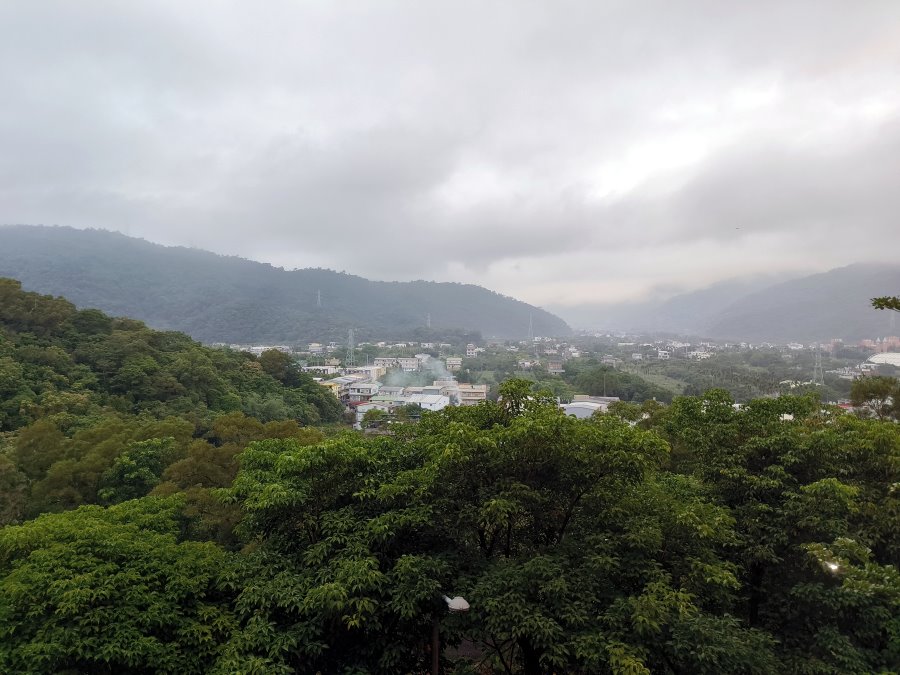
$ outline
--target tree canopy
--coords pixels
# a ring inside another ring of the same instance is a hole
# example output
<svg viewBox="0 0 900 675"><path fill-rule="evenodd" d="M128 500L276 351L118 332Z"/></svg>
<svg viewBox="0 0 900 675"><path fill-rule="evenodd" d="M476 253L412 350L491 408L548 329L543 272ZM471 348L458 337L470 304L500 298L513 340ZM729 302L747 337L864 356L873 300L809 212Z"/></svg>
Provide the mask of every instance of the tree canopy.
<svg viewBox="0 0 900 675"><path fill-rule="evenodd" d="M565 416L549 394L534 391L532 381L502 383L497 402L423 413L417 422L393 424L391 435L369 436L349 431L328 437L290 422L255 420L235 411L213 419L201 434L183 418L147 419L143 428L105 417L102 428L29 425L18 433L13 463L21 477L0 465L0 476L14 504L17 485L42 485L56 473L56 452L78 464L95 452L104 458L68 475L92 477L58 485L60 497L91 485L92 504L0 529L0 666L14 672L427 673L435 620L443 648L438 655L445 672L526 674L775 673L815 674L893 672L900 668L900 425L824 407L812 396L760 399L738 407L724 390L671 402L624 403L584 421ZM464 614L447 614L441 595L464 596L472 607Z"/></svg>

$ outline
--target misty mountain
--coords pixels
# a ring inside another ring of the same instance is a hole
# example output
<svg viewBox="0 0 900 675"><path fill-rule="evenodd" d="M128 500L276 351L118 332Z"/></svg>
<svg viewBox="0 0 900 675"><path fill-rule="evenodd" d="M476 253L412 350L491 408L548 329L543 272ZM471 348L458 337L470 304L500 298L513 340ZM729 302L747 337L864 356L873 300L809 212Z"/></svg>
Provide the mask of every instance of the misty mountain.
<svg viewBox="0 0 900 675"><path fill-rule="evenodd" d="M726 280L697 291L679 294L666 299L605 306L585 305L573 308L555 308L577 327L596 328L624 331L672 333L684 335L701 334L720 313L738 300L783 280L785 276L766 275Z"/></svg>
<svg viewBox="0 0 900 675"><path fill-rule="evenodd" d="M286 270L262 263L181 247L167 247L108 231L36 226L4 226L0 228L0 276L19 279L26 290L65 296L79 307L95 307L111 315L135 317L158 329L182 331L203 342L280 342L345 339L349 328L357 330L359 338L397 338L453 331L477 331L488 337L526 338L531 320L536 335L566 335L572 331L562 319L544 310L474 285L430 282L381 282L324 269ZM425 329L429 314L432 332Z"/></svg>
<svg viewBox="0 0 900 675"><path fill-rule="evenodd" d="M871 297L900 293L900 265L874 264L855 264L826 272L787 281L753 293L733 303L713 317L706 327L705 333L713 337L777 341L797 340L809 341L839 338L847 340L880 337L896 333L896 316L891 312L874 310L870 305Z"/></svg>
<svg viewBox="0 0 900 675"><path fill-rule="evenodd" d="M872 309L869 303L872 297L900 293L900 265L874 264L856 264L826 272L792 279L762 277L727 280L698 291L678 295L666 300L605 308L583 307L565 315L574 323L625 331L664 332L724 339L784 342L793 340L812 341L836 338L850 340L896 334L896 316Z"/></svg>

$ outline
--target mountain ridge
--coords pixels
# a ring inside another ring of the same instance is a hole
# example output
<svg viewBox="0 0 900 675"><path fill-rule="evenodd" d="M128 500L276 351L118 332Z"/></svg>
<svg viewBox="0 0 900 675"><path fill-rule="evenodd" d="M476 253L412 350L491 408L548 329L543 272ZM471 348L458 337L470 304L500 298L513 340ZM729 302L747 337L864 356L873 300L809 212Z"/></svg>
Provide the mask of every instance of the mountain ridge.
<svg viewBox="0 0 900 675"><path fill-rule="evenodd" d="M896 334L897 328L891 328L891 314L874 310L870 305L870 298L886 294L895 295L900 289L900 265L888 263L854 263L826 271L787 278L756 277L728 279L699 290L676 295L664 301L642 303L635 305L592 310L596 324L607 329L646 332L663 332L709 338L775 342L870 338ZM580 308L583 315L590 316L591 308Z"/></svg>
<svg viewBox="0 0 900 675"><path fill-rule="evenodd" d="M58 226L7 225L0 227L0 275L19 279L28 290L65 296L80 307L95 307L113 315L133 316L158 329L179 330L205 342L290 342L343 338L351 327L357 330L361 339L410 337L411 332L439 334L443 331L471 331L504 338L525 337L531 320L536 334L567 335L572 331L565 321L545 310L475 285L424 281L398 282L369 280L359 276L318 268L289 270L235 256L225 256L200 249L162 245L105 230L82 230ZM433 330L425 328L430 313ZM317 305L320 290L323 306Z"/></svg>

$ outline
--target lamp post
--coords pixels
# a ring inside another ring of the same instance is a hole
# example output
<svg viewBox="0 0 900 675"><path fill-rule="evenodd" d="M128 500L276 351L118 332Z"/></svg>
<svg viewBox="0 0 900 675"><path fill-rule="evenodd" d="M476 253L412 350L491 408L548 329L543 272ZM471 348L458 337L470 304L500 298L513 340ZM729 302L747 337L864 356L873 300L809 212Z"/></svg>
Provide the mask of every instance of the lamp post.
<svg viewBox="0 0 900 675"><path fill-rule="evenodd" d="M431 650L432 660L432 666L431 671L432 675L439 675L440 637L440 618L441 614L440 610L436 610L433 617L432 634L432 646ZM442 594L442 598L447 607L447 611L451 613L457 613L469 611L469 604L463 597L459 596L451 598Z"/></svg>

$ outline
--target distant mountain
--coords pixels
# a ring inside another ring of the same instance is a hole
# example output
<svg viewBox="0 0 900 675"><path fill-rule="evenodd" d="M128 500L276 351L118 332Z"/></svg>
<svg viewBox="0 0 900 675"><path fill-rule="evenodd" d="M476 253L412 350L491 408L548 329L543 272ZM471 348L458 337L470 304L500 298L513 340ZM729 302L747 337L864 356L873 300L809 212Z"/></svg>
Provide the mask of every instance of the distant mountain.
<svg viewBox="0 0 900 675"><path fill-rule="evenodd" d="M682 335L701 334L719 313L741 298L785 280L785 276L766 275L726 280L697 291L679 294L666 299L616 305L585 305L574 308L554 308L577 327L594 328L625 331L673 333Z"/></svg>
<svg viewBox="0 0 900 675"><path fill-rule="evenodd" d="M526 338L531 320L536 335L567 335L572 331L563 320L549 312L474 285L430 282L381 282L324 269L285 270L249 260L180 247L167 247L108 231L36 226L1 226L0 231L0 276L19 279L27 290L65 296L79 307L95 307L111 315L139 318L155 328L182 331L204 342L287 342L346 338L349 327L357 330L360 338L398 338L431 334L425 327L429 314L433 335L445 331L476 331L486 336Z"/></svg>
<svg viewBox="0 0 900 675"><path fill-rule="evenodd" d="M822 273L790 279L766 277L728 280L698 291L679 295L662 302L649 302L610 308L584 307L565 315L576 324L613 330L672 333L736 340L784 342L793 340L812 341L836 338L848 340L897 334L900 327L895 327L898 317L872 309L869 303L872 297L898 294L900 290L900 265L880 264L856 264Z"/></svg>
<svg viewBox="0 0 900 675"><path fill-rule="evenodd" d="M832 338L855 339L885 336L898 331L893 313L871 309L870 298L885 295L896 295L900 290L900 265L876 264L855 264L826 272L784 282L753 293L733 303L713 317L706 327L705 333L714 337L777 341L798 340L802 341L825 340Z"/></svg>

